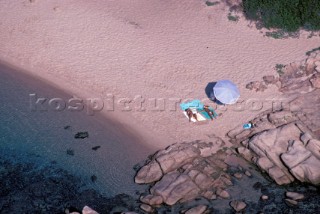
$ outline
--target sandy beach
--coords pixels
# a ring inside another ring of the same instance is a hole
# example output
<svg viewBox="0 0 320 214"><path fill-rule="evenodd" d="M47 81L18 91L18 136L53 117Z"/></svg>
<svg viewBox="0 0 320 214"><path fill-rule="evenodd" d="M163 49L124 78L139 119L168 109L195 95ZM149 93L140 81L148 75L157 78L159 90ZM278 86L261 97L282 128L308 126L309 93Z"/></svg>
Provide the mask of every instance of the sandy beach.
<svg viewBox="0 0 320 214"><path fill-rule="evenodd" d="M79 117L50 116L56 124L52 129L59 127L59 131L51 135L65 136L63 127L73 120L78 130L85 129L96 133L97 142L88 141L85 149L81 144L74 146L76 159L69 165L92 167L100 172L98 182L109 182L106 186L113 186L121 192L133 183L128 176L133 174L132 168L126 168L139 161L150 152L177 142L200 140L209 141L212 134L224 139L227 132L236 126L247 122L259 112L272 106L269 101L259 110L250 108L251 101L256 99L262 101L281 97L276 87L271 87L262 93L250 91L244 88L249 81L260 80L263 76L276 74L274 68L276 64L287 64L293 61L303 60L307 51L319 46L319 37L308 38L304 34L299 38L293 38L278 40L266 37L242 17L237 23L227 19L228 7L222 3L210 7L206 6L205 1L195 0L183 2L176 1L144 0L91 1L57 0L39 1L14 0L0 2L0 60L8 65L13 65L17 69L50 85L64 92L67 100L75 96L85 100L95 98L102 100L104 105L100 113L95 112L94 116L88 116L84 110ZM186 99L202 99L211 106L216 105L207 99L205 91L207 84L222 79L229 79L237 84L241 93L241 99L248 104L243 111L236 106L226 108L218 106L217 113L222 115L212 122L208 122L197 125L188 122L178 107L177 103ZM95 155L87 154L87 148L103 143L105 137L111 142L121 141L102 148ZM49 153L64 152L66 148L59 143L48 146L53 142L48 141L44 150L51 148ZM20 96L23 89L18 88L19 80L6 88ZM121 186L118 175L120 171L125 171L125 179L128 185ZM42 94L46 86L38 88L30 88L28 92ZM1 72L12 73L6 66L1 66ZM21 78L22 74L14 74L13 80ZM110 179L109 174L112 170L117 173ZM43 118L38 126L42 126L46 123ZM58 95L48 93L51 98ZM90 121L86 124L77 120ZM29 100L29 94L22 95ZM101 107L98 101L97 110ZM81 155L77 158L78 151Z"/></svg>
<svg viewBox="0 0 320 214"><path fill-rule="evenodd" d="M209 135L213 133L223 138L226 131L251 119L253 113L249 110L239 112L219 110L223 115L215 122L199 126L189 123L178 109L174 112L171 100L191 98L206 99L205 88L208 83L223 79L230 79L238 85L241 93L241 99L256 98L261 99L274 98L279 94L274 87L262 93L257 93L246 90L245 85L249 82L275 72L273 68L277 64L285 64L293 61L302 60L306 52L319 44L319 37L279 40L265 37L254 27L249 28L243 17L237 22L232 22L227 19L228 8L223 4L207 7L203 1L194 0L182 3L175 1L141 0L132 2L127 0L115 1L33 1L18 1L1 2L1 16L0 53L2 60L24 69L29 73L40 77L71 93L84 98L92 97L107 98L107 94L112 94L115 98L115 102L120 102L115 112L103 111L105 115L116 119L145 138L144 143L160 148L175 142L198 140L207 140ZM146 110L142 112L135 110L134 99L137 95L146 99L143 105ZM123 112L122 98L129 99L132 111ZM152 107L155 98L160 100L160 111L155 111ZM161 100L167 103L161 108Z"/></svg>

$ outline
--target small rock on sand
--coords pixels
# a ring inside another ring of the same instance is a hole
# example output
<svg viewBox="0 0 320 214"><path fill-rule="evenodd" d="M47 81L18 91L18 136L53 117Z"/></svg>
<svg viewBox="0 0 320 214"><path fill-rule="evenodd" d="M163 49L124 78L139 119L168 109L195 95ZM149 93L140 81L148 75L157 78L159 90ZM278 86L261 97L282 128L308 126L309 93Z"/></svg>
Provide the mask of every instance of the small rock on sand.
<svg viewBox="0 0 320 214"><path fill-rule="evenodd" d="M279 80L273 75L267 75L269 76L264 76L263 79L264 83L268 85L270 84L274 84Z"/></svg>
<svg viewBox="0 0 320 214"><path fill-rule="evenodd" d="M247 206L246 203L242 202L244 201L239 201L235 200L230 202L230 206L237 212L239 212L243 210Z"/></svg>
<svg viewBox="0 0 320 214"><path fill-rule="evenodd" d="M267 90L267 86L263 83L265 82L256 81L255 81L248 83L246 86L247 89L256 91L256 92L260 91L263 92L266 88Z"/></svg>

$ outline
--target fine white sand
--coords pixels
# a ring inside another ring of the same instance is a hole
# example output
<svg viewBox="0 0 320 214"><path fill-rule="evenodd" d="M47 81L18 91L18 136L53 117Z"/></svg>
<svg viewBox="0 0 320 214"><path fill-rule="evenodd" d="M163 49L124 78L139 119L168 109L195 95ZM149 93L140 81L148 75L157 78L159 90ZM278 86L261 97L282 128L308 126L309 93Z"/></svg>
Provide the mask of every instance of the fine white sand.
<svg viewBox="0 0 320 214"><path fill-rule="evenodd" d="M116 112L111 112L104 109L104 114L127 126L130 131L141 137L141 142L157 148L176 142L198 140L209 140L210 135L214 134L224 138L226 132L240 123L246 122L258 112L256 111L240 111L218 109L217 113L224 113L217 120L199 125L189 122L179 110L171 112L170 99L179 98L206 98L205 88L208 83L223 79L230 79L238 85L244 100L256 98L262 100L279 96L276 88L272 87L262 93L255 93L244 88L247 83L254 80L259 80L265 75L275 74L273 67L278 63L284 64L303 59L306 51L319 46L320 37L278 40L263 36L255 27L248 27L249 22L241 18L239 22L232 22L227 19L228 8L224 4L208 7L200 0L181 1L165 0L112 0L108 1L94 0L50 0L31 3L27 0L12 0L10 1L0 1L0 56L2 60L23 68L29 73L40 77L75 95L85 98L92 97L107 98L107 94L113 94L116 100L123 98L133 99L137 94L146 99L144 106L147 110L142 112L134 110L122 113L120 105L115 104ZM152 98L163 99L167 102L163 111L153 111L150 105ZM129 104L134 107L134 101Z"/></svg>

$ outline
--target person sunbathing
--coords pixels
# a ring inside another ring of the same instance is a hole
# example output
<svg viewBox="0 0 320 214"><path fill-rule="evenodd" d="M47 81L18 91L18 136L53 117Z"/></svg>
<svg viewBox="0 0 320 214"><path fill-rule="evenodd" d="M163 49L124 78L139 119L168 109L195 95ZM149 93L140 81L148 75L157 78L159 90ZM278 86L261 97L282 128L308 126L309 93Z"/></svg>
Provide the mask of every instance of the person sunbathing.
<svg viewBox="0 0 320 214"><path fill-rule="evenodd" d="M194 111L189 108L185 110L189 119L189 121L190 123L192 118L193 118L197 121L198 121L196 111L195 109Z"/></svg>
<svg viewBox="0 0 320 214"><path fill-rule="evenodd" d="M209 116L212 121L214 117L215 117L212 111L213 110L210 110L208 105L204 105L203 110L204 108L205 113L206 111Z"/></svg>

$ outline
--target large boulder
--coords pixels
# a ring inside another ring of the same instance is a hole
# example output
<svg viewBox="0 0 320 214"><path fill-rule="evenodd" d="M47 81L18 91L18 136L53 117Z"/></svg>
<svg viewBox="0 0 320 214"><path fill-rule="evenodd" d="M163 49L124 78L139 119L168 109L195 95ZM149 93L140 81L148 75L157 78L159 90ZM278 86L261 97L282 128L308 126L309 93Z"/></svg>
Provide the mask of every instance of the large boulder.
<svg viewBox="0 0 320 214"><path fill-rule="evenodd" d="M288 169L284 164L283 166L283 160L279 157L286 152L289 146L290 142L295 141L300 141L301 130L293 123L273 129L267 130L253 136L251 140L249 141L248 146L258 157L257 163L264 171L268 172L271 177L279 184L286 184L292 182L294 179Z"/></svg>
<svg viewBox="0 0 320 214"><path fill-rule="evenodd" d="M144 166L140 169L135 177L135 182L139 184L150 183L159 180L162 176L163 174L159 164L154 160L148 164Z"/></svg>
<svg viewBox="0 0 320 214"><path fill-rule="evenodd" d="M185 201L193 199L198 196L198 195L200 191L199 187L194 183L190 177L184 174L181 174L181 175L177 172L174 172L167 174L158 182L150 189L150 191L153 195L157 195L162 197L165 204L172 205L176 203L181 200Z"/></svg>
<svg viewBox="0 0 320 214"><path fill-rule="evenodd" d="M150 195L145 196L140 198L140 201L146 204L153 205L159 205L163 203L163 198L160 196L155 196L150 194Z"/></svg>
<svg viewBox="0 0 320 214"><path fill-rule="evenodd" d="M293 100L289 103L290 109L294 114L296 114L299 119L308 129L312 131L312 133L320 139L320 110L319 112L320 106L320 100L319 98L320 94L320 90L318 89L311 92L302 96L300 96Z"/></svg>
<svg viewBox="0 0 320 214"><path fill-rule="evenodd" d="M318 74L314 74L310 79L310 81L313 87L319 89L320 87L320 73L316 73Z"/></svg>
<svg viewBox="0 0 320 214"><path fill-rule="evenodd" d="M141 183L153 183L150 189L150 193L148 195L140 197L140 201L148 208L146 205L153 207L159 206L161 204L172 205L177 203L189 201L202 196L211 200L217 197L214 193L218 192L221 197L227 197L224 195L228 194L225 190L227 187L232 185L231 177L228 173L228 165L224 162L229 153L221 149L213 154L216 145L222 145L225 143L219 138L213 138L215 139L213 143L198 142L175 144L165 149L158 152L152 156L145 166L140 169L136 176L135 181Z"/></svg>
<svg viewBox="0 0 320 214"><path fill-rule="evenodd" d="M191 146L180 147L174 148L176 147L170 148L156 155L156 159L160 166L163 172L163 173L167 173L179 168L185 164L192 161L193 160L201 154L200 150L195 147L190 145Z"/></svg>
<svg viewBox="0 0 320 214"><path fill-rule="evenodd" d="M293 112L289 111L281 110L283 111L279 111L268 114L268 120L273 124L277 126L279 126L290 123L296 120L296 119L292 113Z"/></svg>
<svg viewBox="0 0 320 214"><path fill-rule="evenodd" d="M244 158L248 161L252 161L253 156L250 150L246 148L242 147L238 147L240 148L237 148L237 152Z"/></svg>
<svg viewBox="0 0 320 214"><path fill-rule="evenodd" d="M294 180L292 176L288 176L288 174L285 174L285 172L277 166L274 166L268 170L268 173L271 178L279 185L289 184L290 183Z"/></svg>
<svg viewBox="0 0 320 214"><path fill-rule="evenodd" d="M246 159L256 164L280 185L290 183L296 179L302 182L306 182L318 185L320 184L320 140L320 103L320 74L317 69L320 68L320 57L319 53L312 53L309 58L303 61L291 63L281 67L279 80L281 84L279 91L283 92L290 100L286 105L282 105L277 109L273 108L264 112L257 116L254 120L257 126L249 130L244 130L239 126L228 133L232 143L239 143L244 145L236 150ZM278 79L273 76L266 76L262 78L266 84L274 84ZM259 88L260 82L248 83L248 89ZM261 128L262 123L265 127Z"/></svg>
<svg viewBox="0 0 320 214"><path fill-rule="evenodd" d="M282 154L281 158L286 165L290 170L290 171L299 181L304 182L308 182L313 184L316 185L320 184L320 159L313 155L310 151L305 148L301 142L295 142L288 150L286 153Z"/></svg>
<svg viewBox="0 0 320 214"><path fill-rule="evenodd" d="M320 141L316 139L310 139L307 144L306 146L306 150L307 149L312 153L313 153L314 156L320 160Z"/></svg>

